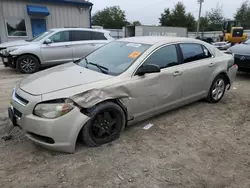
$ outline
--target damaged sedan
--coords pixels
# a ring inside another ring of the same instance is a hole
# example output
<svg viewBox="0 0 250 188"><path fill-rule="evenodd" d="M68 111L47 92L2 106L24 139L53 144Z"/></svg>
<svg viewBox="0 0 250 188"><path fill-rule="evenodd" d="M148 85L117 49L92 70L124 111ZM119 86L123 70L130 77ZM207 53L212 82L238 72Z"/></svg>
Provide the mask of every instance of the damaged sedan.
<svg viewBox="0 0 250 188"><path fill-rule="evenodd" d="M121 39L107 44L83 58L71 63L62 65L36 73L19 82L13 90L10 108L8 110L10 118L14 125L20 127L25 133L27 137L38 144L50 149L71 153L75 152L75 146L78 139L82 141L87 145L93 147L108 143L118 139L125 127L142 120L201 99L205 99L209 102L216 103L222 99L226 90L230 88L235 78L238 67L234 63L233 57L220 51L211 45L199 40L185 38L165 37L154 37L137 37Z"/></svg>

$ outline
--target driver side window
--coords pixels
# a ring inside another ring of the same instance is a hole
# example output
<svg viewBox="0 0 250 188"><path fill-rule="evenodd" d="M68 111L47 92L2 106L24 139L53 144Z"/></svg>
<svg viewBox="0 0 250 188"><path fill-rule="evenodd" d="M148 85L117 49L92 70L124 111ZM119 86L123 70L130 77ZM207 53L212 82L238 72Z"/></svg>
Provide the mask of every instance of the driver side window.
<svg viewBox="0 0 250 188"><path fill-rule="evenodd" d="M178 57L176 47L176 45L170 45L163 47L154 52L145 62L144 64L151 64L158 65L161 69L174 66L179 64L178 61Z"/></svg>
<svg viewBox="0 0 250 188"><path fill-rule="evenodd" d="M65 42L69 42L70 41L69 38L69 31L61 31L63 32L59 32L50 37L50 40L54 43Z"/></svg>

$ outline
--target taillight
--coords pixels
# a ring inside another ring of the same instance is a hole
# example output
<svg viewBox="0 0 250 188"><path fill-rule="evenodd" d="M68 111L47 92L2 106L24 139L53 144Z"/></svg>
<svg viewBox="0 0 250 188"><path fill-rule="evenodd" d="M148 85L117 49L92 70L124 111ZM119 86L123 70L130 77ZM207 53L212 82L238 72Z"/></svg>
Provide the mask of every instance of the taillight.
<svg viewBox="0 0 250 188"><path fill-rule="evenodd" d="M233 65L235 66L233 67L238 68L238 65L236 64Z"/></svg>

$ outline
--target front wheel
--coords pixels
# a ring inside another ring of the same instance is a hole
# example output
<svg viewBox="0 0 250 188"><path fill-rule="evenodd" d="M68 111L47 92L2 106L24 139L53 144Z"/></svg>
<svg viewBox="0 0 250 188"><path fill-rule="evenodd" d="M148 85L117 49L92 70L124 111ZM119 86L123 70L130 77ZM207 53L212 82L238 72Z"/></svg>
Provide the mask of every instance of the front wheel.
<svg viewBox="0 0 250 188"><path fill-rule="evenodd" d="M218 75L214 80L210 89L207 97L207 101L211 103L216 103L220 101L223 97L225 93L226 87L226 85L225 76L221 75Z"/></svg>
<svg viewBox="0 0 250 188"><path fill-rule="evenodd" d="M125 127L126 119L124 112L120 106L112 102L106 102L98 105L92 109L91 114L91 119L83 126L81 137L85 144L91 147L94 147L102 145L113 141L119 138L121 133Z"/></svg>
<svg viewBox="0 0 250 188"><path fill-rule="evenodd" d="M40 66L39 62L37 58L31 55L23 55L19 57L16 62L17 63L17 67L18 71L24 74L30 74L38 71Z"/></svg>

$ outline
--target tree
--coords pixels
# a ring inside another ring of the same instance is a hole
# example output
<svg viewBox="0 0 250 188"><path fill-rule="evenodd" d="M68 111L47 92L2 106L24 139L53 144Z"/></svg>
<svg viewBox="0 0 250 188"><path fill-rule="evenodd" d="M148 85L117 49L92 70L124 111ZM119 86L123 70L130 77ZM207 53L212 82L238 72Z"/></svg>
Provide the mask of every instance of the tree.
<svg viewBox="0 0 250 188"><path fill-rule="evenodd" d="M236 13L234 17L235 20L240 21L244 29L250 29L250 5L248 1L244 1L239 8L238 8Z"/></svg>
<svg viewBox="0 0 250 188"><path fill-rule="evenodd" d="M208 31L209 24L209 20L207 16L203 16L205 17L201 17L200 20L200 30L201 32Z"/></svg>
<svg viewBox="0 0 250 188"><path fill-rule="evenodd" d="M160 23L162 26L167 26L168 24L171 25L172 23L171 22L171 18L172 16L169 8L168 8L164 10L164 13L162 13L160 19L159 17Z"/></svg>
<svg viewBox="0 0 250 188"><path fill-rule="evenodd" d="M221 7L218 3L216 7L217 8L213 8L208 12L207 12L205 17L208 19L208 25L207 30L212 31L221 31L222 29L222 24L225 19L223 15L222 6Z"/></svg>
<svg viewBox="0 0 250 188"><path fill-rule="evenodd" d="M193 31L195 30L196 22L194 17L191 13L187 13L184 5L182 2L178 2L172 10L170 12L170 9L168 8L164 10L164 13L162 13L160 19L159 17L160 23L163 26L185 27L189 30L187 31Z"/></svg>
<svg viewBox="0 0 250 188"><path fill-rule="evenodd" d="M93 15L92 20L92 24L95 25L102 26L107 29L119 29L128 24L125 13L125 11L121 10L119 6L115 6L111 7L107 7L100 11L98 11Z"/></svg>
<svg viewBox="0 0 250 188"><path fill-rule="evenodd" d="M131 25L135 26L139 26L143 25L139 22L141 21L135 21L131 23Z"/></svg>

